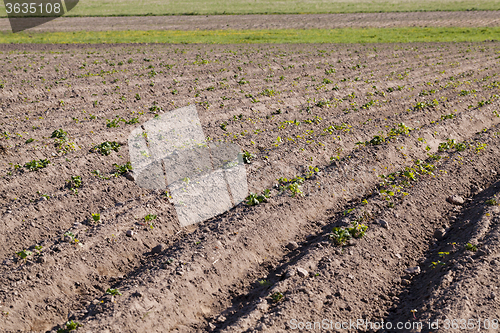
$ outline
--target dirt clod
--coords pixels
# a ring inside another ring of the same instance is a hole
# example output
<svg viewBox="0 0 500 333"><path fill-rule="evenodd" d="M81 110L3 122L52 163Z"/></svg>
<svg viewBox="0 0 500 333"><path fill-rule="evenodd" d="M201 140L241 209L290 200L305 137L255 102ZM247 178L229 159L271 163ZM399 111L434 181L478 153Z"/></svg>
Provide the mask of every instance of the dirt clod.
<svg viewBox="0 0 500 333"><path fill-rule="evenodd" d="M410 267L404 270L405 273L413 275L419 274L421 271L421 270L419 266L413 266L415 267Z"/></svg>
<svg viewBox="0 0 500 333"><path fill-rule="evenodd" d="M135 181L135 175L131 172L127 172L125 173L124 174L125 178L131 181Z"/></svg>
<svg viewBox="0 0 500 333"><path fill-rule="evenodd" d="M297 249L299 247L297 243L293 241L289 242L286 246L286 248L292 251Z"/></svg>
<svg viewBox="0 0 500 333"><path fill-rule="evenodd" d="M297 270L296 268L298 276L305 278L306 277L309 275L308 271L302 268L298 267Z"/></svg>
<svg viewBox="0 0 500 333"><path fill-rule="evenodd" d="M153 254L157 254L162 252L165 248L166 247L162 244L160 244L152 248L151 253Z"/></svg>
<svg viewBox="0 0 500 333"><path fill-rule="evenodd" d="M435 230L434 234L434 238L436 238L438 240L442 240L446 234L446 230L442 228L440 229Z"/></svg>
<svg viewBox="0 0 500 333"><path fill-rule="evenodd" d="M448 197L447 201L452 204L457 205L459 206L464 204L465 202L464 198L458 195L455 195Z"/></svg>
<svg viewBox="0 0 500 333"><path fill-rule="evenodd" d="M389 223L387 221L381 219L377 221L379 222L378 223L383 227L387 229L389 229Z"/></svg>

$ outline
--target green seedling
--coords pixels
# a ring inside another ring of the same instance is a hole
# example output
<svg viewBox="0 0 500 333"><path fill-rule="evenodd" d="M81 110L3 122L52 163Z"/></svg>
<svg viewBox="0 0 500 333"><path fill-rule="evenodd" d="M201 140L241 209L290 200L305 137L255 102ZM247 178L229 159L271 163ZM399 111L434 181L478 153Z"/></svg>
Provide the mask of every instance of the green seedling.
<svg viewBox="0 0 500 333"><path fill-rule="evenodd" d="M265 202L268 200L266 199L270 197L270 190L268 189L266 189L262 195L258 195L254 193L250 193L250 195L246 197L246 204L250 206L258 205L259 204L263 202Z"/></svg>
<svg viewBox="0 0 500 333"><path fill-rule="evenodd" d="M485 201L487 202L485 202L487 205L494 206L498 205L498 203L496 199L494 198L490 199Z"/></svg>
<svg viewBox="0 0 500 333"><path fill-rule="evenodd" d="M258 282L260 286L262 286L267 287L272 285L272 283L264 279L263 280L259 280Z"/></svg>
<svg viewBox="0 0 500 333"><path fill-rule="evenodd" d="M24 167L25 167L30 171L37 171L40 169L47 167L50 162L49 160L45 159L41 159L39 160L33 160L29 162L25 163Z"/></svg>
<svg viewBox="0 0 500 333"><path fill-rule="evenodd" d="M145 223L145 224L149 224L149 228L152 229L154 228L154 225L153 220L157 219L157 215L149 214L148 214L144 217Z"/></svg>
<svg viewBox="0 0 500 333"><path fill-rule="evenodd" d="M132 170L132 166L130 162L127 162L127 163L123 165L119 165L115 163L112 165L116 167L116 172L114 175L116 176L125 174L127 172Z"/></svg>
<svg viewBox="0 0 500 333"><path fill-rule="evenodd" d="M111 178L107 177L101 175L99 170L95 170L91 172L93 174L98 177L102 179L108 180Z"/></svg>
<svg viewBox="0 0 500 333"><path fill-rule="evenodd" d="M449 255L449 252L438 252L438 255L442 258L443 258L447 255Z"/></svg>
<svg viewBox="0 0 500 333"><path fill-rule="evenodd" d="M251 159L255 157L256 156L247 151L246 150L243 154L243 161L245 164L249 164L251 163Z"/></svg>
<svg viewBox="0 0 500 333"><path fill-rule="evenodd" d="M139 123L139 118L137 117L135 117L127 121L123 120L121 120L125 122L125 124L129 125Z"/></svg>
<svg viewBox="0 0 500 333"><path fill-rule="evenodd" d="M385 142L385 138L383 136L377 135L373 137L373 139L368 142L367 143L367 144L374 145L379 145Z"/></svg>
<svg viewBox="0 0 500 333"><path fill-rule="evenodd" d="M55 138L60 139L64 141L68 140L67 139L68 133L65 131L61 129L60 129L53 131L51 135L51 138Z"/></svg>
<svg viewBox="0 0 500 333"><path fill-rule="evenodd" d="M465 245L465 249L472 252L476 252L478 250L477 246L470 243L468 243Z"/></svg>
<svg viewBox="0 0 500 333"><path fill-rule="evenodd" d="M112 142L107 141L95 146L93 149L101 154L101 155L108 156L111 152L113 150L116 152L118 152L121 145L118 143L114 141Z"/></svg>
<svg viewBox="0 0 500 333"><path fill-rule="evenodd" d="M120 293L118 289L115 289L109 288L106 290L106 294L112 295L114 296L118 296L123 294L121 293Z"/></svg>
<svg viewBox="0 0 500 333"><path fill-rule="evenodd" d="M33 254L32 253L32 252L28 250L23 250L19 252L16 252L16 256L17 254L21 259L26 260L27 257Z"/></svg>
<svg viewBox="0 0 500 333"><path fill-rule="evenodd" d="M106 122L106 126L109 128L115 128L121 126L119 125L120 119L115 119L111 120L107 119Z"/></svg>
<svg viewBox="0 0 500 333"><path fill-rule="evenodd" d="M78 322L76 322L72 320L69 321L65 323L66 328L61 328L57 330L57 333L66 333L75 330L79 327L80 327L84 326Z"/></svg>
<svg viewBox="0 0 500 333"><path fill-rule="evenodd" d="M294 182L290 184L286 187L291 191L292 197L298 196L296 195L302 196L304 195L302 189L301 191L300 186L298 182Z"/></svg>
<svg viewBox="0 0 500 333"><path fill-rule="evenodd" d="M446 265L445 263L440 261L439 259L437 262L432 262L431 265L428 266L434 269L435 268L439 265L443 266Z"/></svg>
<svg viewBox="0 0 500 333"><path fill-rule="evenodd" d="M332 231L332 234L329 235L330 238L336 245L341 246L345 245L351 238L352 237L350 233L347 229L339 227L335 227Z"/></svg>
<svg viewBox="0 0 500 333"><path fill-rule="evenodd" d="M36 245L35 248L36 253L37 255L41 255L41 251L43 248L44 247L40 245Z"/></svg>
<svg viewBox="0 0 500 333"><path fill-rule="evenodd" d="M333 228L332 232L329 236L334 243L339 246L343 246L352 238L362 238L366 233L368 226L359 223L355 221L356 222L352 222L352 227L344 228L346 227L337 227Z"/></svg>
<svg viewBox="0 0 500 333"><path fill-rule="evenodd" d="M29 139L24 142L27 144L28 144L34 141L34 139L32 138Z"/></svg>
<svg viewBox="0 0 500 333"><path fill-rule="evenodd" d="M48 200L49 198L50 200L50 196L46 194L44 194L39 191L35 192L42 197Z"/></svg>
<svg viewBox="0 0 500 333"><path fill-rule="evenodd" d="M71 232L67 232L63 235L66 237L69 237L71 243L75 243L75 244L79 242L75 235Z"/></svg>
<svg viewBox="0 0 500 333"><path fill-rule="evenodd" d="M102 220L101 219L100 213L92 213L92 215L91 216L93 221L97 223L98 223Z"/></svg>
<svg viewBox="0 0 500 333"><path fill-rule="evenodd" d="M68 184L69 189L76 195L77 193L78 195L78 190L76 190L82 186L82 180L81 176L72 176L71 179L66 181Z"/></svg>
<svg viewBox="0 0 500 333"><path fill-rule="evenodd" d="M276 303L283 299L284 295L280 292L276 292L271 295L272 300Z"/></svg>

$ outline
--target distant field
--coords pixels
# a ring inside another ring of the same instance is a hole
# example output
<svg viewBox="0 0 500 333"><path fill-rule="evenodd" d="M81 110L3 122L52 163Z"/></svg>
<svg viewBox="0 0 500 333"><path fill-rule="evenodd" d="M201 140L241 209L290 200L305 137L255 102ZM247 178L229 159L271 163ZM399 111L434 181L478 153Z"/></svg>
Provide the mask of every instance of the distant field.
<svg viewBox="0 0 500 333"><path fill-rule="evenodd" d="M494 0L477 1L473 0L424 0L416 1L376 0L335 0L331 1L319 0L302 0L274 1L252 0L234 0L212 1L199 0L183 1L171 1L155 0L143 1L121 0L82 0L67 16L119 16L142 15L176 15L185 14L202 15L225 14L260 14L331 13L378 12L436 11L492 10L500 10L500 1ZM0 17L7 17L3 3L0 7Z"/></svg>
<svg viewBox="0 0 500 333"><path fill-rule="evenodd" d="M163 31L94 31L29 33L25 32L15 34L11 33L0 33L0 43L163 43L186 44L196 43L219 44L262 43L365 43L452 42L498 40L500 35L500 27L480 28L445 28L435 27L429 28L415 27L407 28L373 28L363 29L359 28L329 29L306 29L244 30L176 31L167 30Z"/></svg>

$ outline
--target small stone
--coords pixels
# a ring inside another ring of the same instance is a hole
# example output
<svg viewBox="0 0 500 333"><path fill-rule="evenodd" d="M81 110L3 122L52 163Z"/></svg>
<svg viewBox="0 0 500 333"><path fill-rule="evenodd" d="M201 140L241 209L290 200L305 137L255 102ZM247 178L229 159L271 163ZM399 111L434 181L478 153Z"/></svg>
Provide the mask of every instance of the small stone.
<svg viewBox="0 0 500 333"><path fill-rule="evenodd" d="M211 330L215 330L216 328L216 327L213 323L209 323L209 327Z"/></svg>
<svg viewBox="0 0 500 333"><path fill-rule="evenodd" d="M419 274L421 271L420 267L418 266L414 266L416 267L410 267L404 270L405 273L413 275Z"/></svg>
<svg viewBox="0 0 500 333"><path fill-rule="evenodd" d="M156 254L161 253L164 249L164 245L162 244L160 244L156 246L151 250L151 253Z"/></svg>
<svg viewBox="0 0 500 333"><path fill-rule="evenodd" d="M442 240L446 234L446 230L442 228L440 229L435 230L434 235L434 237L438 240Z"/></svg>
<svg viewBox="0 0 500 333"><path fill-rule="evenodd" d="M389 223L387 221L381 219L377 221L379 222L378 223L383 227L387 229L389 229Z"/></svg>
<svg viewBox="0 0 500 333"><path fill-rule="evenodd" d="M490 297L490 298L494 300L495 298L496 300L496 293L495 292L491 292Z"/></svg>
<svg viewBox="0 0 500 333"><path fill-rule="evenodd" d="M450 203L456 205L463 205L465 202L464 198L460 196L456 195L455 195L448 197L447 200Z"/></svg>
<svg viewBox="0 0 500 333"><path fill-rule="evenodd" d="M286 246L286 248L292 251L297 249L299 247L297 243L293 241L289 242Z"/></svg>
<svg viewBox="0 0 500 333"><path fill-rule="evenodd" d="M131 181L135 181L135 175L131 172L127 172L125 173L124 174L125 178Z"/></svg>
<svg viewBox="0 0 500 333"><path fill-rule="evenodd" d="M349 218L343 218L341 221L342 226L348 227L351 226L351 222Z"/></svg>
<svg viewBox="0 0 500 333"><path fill-rule="evenodd" d="M402 279L401 284L404 285L410 285L411 283L411 281L406 279Z"/></svg>
<svg viewBox="0 0 500 333"><path fill-rule="evenodd" d="M500 263L496 260L494 259L490 261L490 265L497 265Z"/></svg>
<svg viewBox="0 0 500 333"><path fill-rule="evenodd" d="M66 242L71 242L72 238L69 236L64 236L63 241Z"/></svg>
<svg viewBox="0 0 500 333"><path fill-rule="evenodd" d="M134 235L134 231L132 230L127 230L126 235L128 237L132 237Z"/></svg>
<svg viewBox="0 0 500 333"><path fill-rule="evenodd" d="M290 270L287 270L286 275L287 279L288 278L295 276L296 272L296 271L292 269L288 269Z"/></svg>
<svg viewBox="0 0 500 333"><path fill-rule="evenodd" d="M306 277L309 275L308 271L302 268L298 267L296 270L298 275L301 277L305 278Z"/></svg>
<svg viewBox="0 0 500 333"><path fill-rule="evenodd" d="M175 272L177 273L175 274L182 276L184 275L184 272L180 270Z"/></svg>

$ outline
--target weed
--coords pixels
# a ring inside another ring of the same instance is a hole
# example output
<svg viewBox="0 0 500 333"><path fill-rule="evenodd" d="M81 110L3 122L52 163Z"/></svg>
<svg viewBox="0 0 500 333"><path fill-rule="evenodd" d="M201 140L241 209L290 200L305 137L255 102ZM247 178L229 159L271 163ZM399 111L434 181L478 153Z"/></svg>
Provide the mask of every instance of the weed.
<svg viewBox="0 0 500 333"><path fill-rule="evenodd" d="M102 220L101 219L100 213L92 213L91 216L92 220L97 223L98 223Z"/></svg>
<svg viewBox="0 0 500 333"><path fill-rule="evenodd" d="M259 204L263 202L265 202L268 200L266 199L270 197L270 191L271 190L267 189L260 195L258 195L254 193L250 193L250 195L246 197L246 204L250 206L258 205Z"/></svg>

